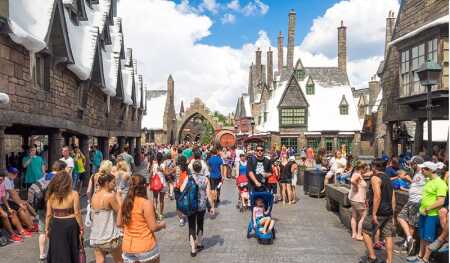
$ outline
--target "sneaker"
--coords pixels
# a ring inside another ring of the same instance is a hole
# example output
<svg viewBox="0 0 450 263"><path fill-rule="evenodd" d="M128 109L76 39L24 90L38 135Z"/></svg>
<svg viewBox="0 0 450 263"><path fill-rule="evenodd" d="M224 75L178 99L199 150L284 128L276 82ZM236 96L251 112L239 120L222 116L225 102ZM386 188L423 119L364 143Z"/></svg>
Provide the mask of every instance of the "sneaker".
<svg viewBox="0 0 450 263"><path fill-rule="evenodd" d="M14 243L22 242L23 240L24 239L19 236L15 234L11 234L13 235L10 235L9 240L10 241Z"/></svg>
<svg viewBox="0 0 450 263"><path fill-rule="evenodd" d="M19 234L23 237L27 237L26 238L32 237L32 233L26 230L24 230Z"/></svg>
<svg viewBox="0 0 450 263"><path fill-rule="evenodd" d="M443 245L444 241L439 239L436 239L435 241L428 245L428 247L432 252L436 251Z"/></svg>
<svg viewBox="0 0 450 263"><path fill-rule="evenodd" d="M179 226L182 227L185 225L185 221L182 217L179 221Z"/></svg>
<svg viewBox="0 0 450 263"><path fill-rule="evenodd" d="M373 247L374 249L379 250L385 250L385 246L384 246L383 242L379 241L377 242L373 245Z"/></svg>
<svg viewBox="0 0 450 263"><path fill-rule="evenodd" d="M417 255L415 256L410 256L406 257L406 261L409 262L416 262L417 260L421 260L421 257L420 259Z"/></svg>
<svg viewBox="0 0 450 263"><path fill-rule="evenodd" d="M442 245L440 249L437 251L440 253L448 253L449 251L449 244L447 241L446 243Z"/></svg>
<svg viewBox="0 0 450 263"><path fill-rule="evenodd" d="M32 228L26 230L33 233L35 233L39 232L39 225L36 223L34 223Z"/></svg>

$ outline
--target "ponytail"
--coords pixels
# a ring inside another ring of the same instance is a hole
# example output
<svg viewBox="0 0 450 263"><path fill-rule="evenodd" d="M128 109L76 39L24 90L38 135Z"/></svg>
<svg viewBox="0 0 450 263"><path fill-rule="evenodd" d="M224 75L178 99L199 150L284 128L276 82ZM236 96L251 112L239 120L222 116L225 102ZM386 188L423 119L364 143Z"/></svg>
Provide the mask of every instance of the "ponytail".
<svg viewBox="0 0 450 263"><path fill-rule="evenodd" d="M134 204L135 197L140 197L146 199L147 199L147 193L145 185L145 178L141 175L136 174L131 176L130 181L129 189L128 193L123 202L122 207L122 211L121 211L124 224L127 225L131 222L131 214Z"/></svg>

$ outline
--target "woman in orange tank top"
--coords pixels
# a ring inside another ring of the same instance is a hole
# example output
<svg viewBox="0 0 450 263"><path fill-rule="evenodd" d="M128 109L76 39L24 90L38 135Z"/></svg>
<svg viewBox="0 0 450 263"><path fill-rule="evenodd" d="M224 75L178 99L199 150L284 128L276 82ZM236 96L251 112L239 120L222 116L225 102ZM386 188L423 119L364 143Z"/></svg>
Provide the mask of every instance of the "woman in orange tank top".
<svg viewBox="0 0 450 263"><path fill-rule="evenodd" d="M123 226L122 256L125 263L130 262L153 263L160 263L160 256L159 247L154 233L163 229L167 226L164 221L157 223L155 216L155 210L152 202L147 199L147 195L145 183L145 178L141 175L132 175L129 187L129 192L122 205L117 219L118 225Z"/></svg>

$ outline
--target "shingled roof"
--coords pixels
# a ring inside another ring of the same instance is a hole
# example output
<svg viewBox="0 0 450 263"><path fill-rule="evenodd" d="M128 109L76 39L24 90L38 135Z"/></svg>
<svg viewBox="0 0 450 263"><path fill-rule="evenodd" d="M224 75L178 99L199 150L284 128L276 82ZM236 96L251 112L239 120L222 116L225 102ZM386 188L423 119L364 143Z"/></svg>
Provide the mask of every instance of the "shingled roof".
<svg viewBox="0 0 450 263"><path fill-rule="evenodd" d="M305 67L305 74L311 76L316 82L320 83L323 87L332 86L350 85L349 82L348 78L346 73L341 71L339 68L335 67Z"/></svg>

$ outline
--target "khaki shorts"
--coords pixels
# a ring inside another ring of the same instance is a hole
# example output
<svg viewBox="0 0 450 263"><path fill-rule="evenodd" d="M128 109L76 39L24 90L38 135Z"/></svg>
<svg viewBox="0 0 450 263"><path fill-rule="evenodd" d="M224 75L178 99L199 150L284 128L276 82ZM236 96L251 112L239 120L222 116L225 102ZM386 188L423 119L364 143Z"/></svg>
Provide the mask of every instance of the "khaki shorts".
<svg viewBox="0 0 450 263"><path fill-rule="evenodd" d="M367 215L363 223L363 231L368 234L372 236L372 235L377 228L381 231L381 236L384 237L394 237L396 232L393 216L377 216L378 224L379 222L380 226L375 226L372 222L372 215Z"/></svg>
<svg viewBox="0 0 450 263"><path fill-rule="evenodd" d="M121 237L112 240L106 243L92 245L93 248L98 249L106 253L110 253L116 249L122 246L122 239Z"/></svg>
<svg viewBox="0 0 450 263"><path fill-rule="evenodd" d="M367 209L366 205L364 204L366 203L358 202L351 201L351 205L354 209L359 210L363 210Z"/></svg>

